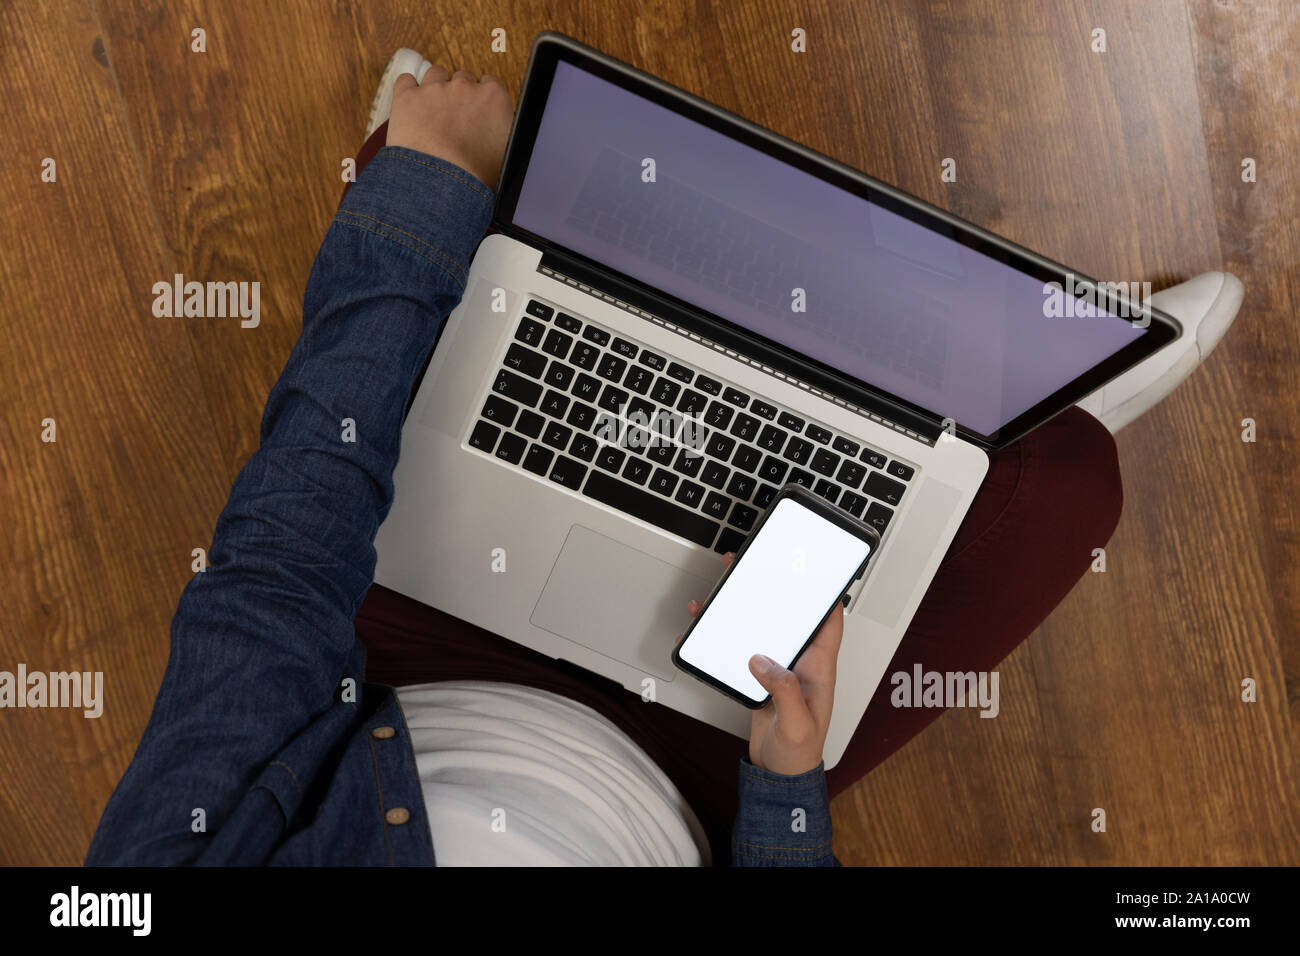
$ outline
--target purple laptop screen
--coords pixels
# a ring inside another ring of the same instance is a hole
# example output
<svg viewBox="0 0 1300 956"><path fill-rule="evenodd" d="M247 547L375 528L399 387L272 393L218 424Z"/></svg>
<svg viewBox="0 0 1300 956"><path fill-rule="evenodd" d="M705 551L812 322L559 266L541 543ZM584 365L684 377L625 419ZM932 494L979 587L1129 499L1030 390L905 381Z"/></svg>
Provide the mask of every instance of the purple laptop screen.
<svg viewBox="0 0 1300 956"><path fill-rule="evenodd" d="M1045 317L1044 282L571 65L559 61L515 211L514 224L866 383L983 434L991 434L1142 334L1143 329L1109 316L1085 320Z"/></svg>

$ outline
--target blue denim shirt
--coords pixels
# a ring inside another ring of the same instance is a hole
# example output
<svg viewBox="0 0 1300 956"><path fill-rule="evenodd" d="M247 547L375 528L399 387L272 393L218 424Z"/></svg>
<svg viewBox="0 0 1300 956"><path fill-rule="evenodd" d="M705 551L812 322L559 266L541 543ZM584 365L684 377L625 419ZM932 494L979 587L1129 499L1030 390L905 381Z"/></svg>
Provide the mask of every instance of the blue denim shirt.
<svg viewBox="0 0 1300 956"><path fill-rule="evenodd" d="M266 403L259 447L238 476L216 527L207 569L188 582L171 625L170 657L152 713L134 758L107 805L86 858L87 865L274 864L434 865L436 859L408 732L393 688L365 682L365 653L352 621L371 583L377 557L372 542L390 507L406 399L441 325L463 295L470 257L490 224L494 195L482 182L453 164L405 148L385 147L365 168L345 198L324 239L307 283L301 335ZM795 777L774 774L741 760L738 812L733 829L733 863L740 865L838 865L831 852L831 825L823 767ZM356 441L343 440L348 418Z"/></svg>

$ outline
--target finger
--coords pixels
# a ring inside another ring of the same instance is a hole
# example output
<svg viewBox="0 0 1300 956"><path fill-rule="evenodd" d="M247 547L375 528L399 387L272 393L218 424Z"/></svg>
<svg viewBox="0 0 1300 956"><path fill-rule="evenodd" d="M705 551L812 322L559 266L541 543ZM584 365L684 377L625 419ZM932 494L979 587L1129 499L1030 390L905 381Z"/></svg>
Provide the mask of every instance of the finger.
<svg viewBox="0 0 1300 956"><path fill-rule="evenodd" d="M463 69L455 71L452 75L452 80L460 79L471 83L478 84L478 76L469 71Z"/></svg>
<svg viewBox="0 0 1300 956"><path fill-rule="evenodd" d="M430 82L447 82L450 77L448 70L439 64L434 64L426 71L422 82L426 84Z"/></svg>
<svg viewBox="0 0 1300 956"><path fill-rule="evenodd" d="M505 88L504 81L498 76L490 74L483 74L479 81L480 84L494 84Z"/></svg>
<svg viewBox="0 0 1300 956"><path fill-rule="evenodd" d="M762 655L755 654L749 663L751 673L771 696L780 723L784 732L797 739L814 727L813 717L804 698L801 684L797 675Z"/></svg>
<svg viewBox="0 0 1300 956"><path fill-rule="evenodd" d="M724 570L730 568L734 562L736 556L734 552L728 552L722 556L722 561Z"/></svg>
<svg viewBox="0 0 1300 956"><path fill-rule="evenodd" d="M702 608L702 602L693 599L687 602L687 610L689 615L693 616L697 616Z"/></svg>
<svg viewBox="0 0 1300 956"><path fill-rule="evenodd" d="M395 96L402 93L407 90L411 89L418 88L419 84L414 75L408 72L398 76L394 82L393 92Z"/></svg>

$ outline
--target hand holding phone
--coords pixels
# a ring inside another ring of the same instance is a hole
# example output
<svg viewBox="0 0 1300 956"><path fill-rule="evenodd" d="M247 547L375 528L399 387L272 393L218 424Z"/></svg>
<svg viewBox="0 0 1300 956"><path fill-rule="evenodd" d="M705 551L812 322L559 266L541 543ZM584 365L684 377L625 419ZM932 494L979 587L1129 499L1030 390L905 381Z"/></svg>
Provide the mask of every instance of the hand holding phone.
<svg viewBox="0 0 1300 956"><path fill-rule="evenodd" d="M687 611L696 617L672 654L675 665L755 711L751 720L750 759L753 764L787 775L806 772L819 765L833 705L836 663L843 631L842 596L866 567L880 540L877 532L799 486L790 484L779 494L733 560L724 559L725 575L702 606L692 601ZM775 661L765 668L758 653Z"/></svg>
<svg viewBox="0 0 1300 956"><path fill-rule="evenodd" d="M754 710L751 719L749 758L753 765L784 775L798 775L814 769L821 763L833 706L837 659L843 635L843 609L834 610L791 670L777 664L769 672L760 668L756 659L751 657L750 671L771 697L772 705ZM697 616L704 606L702 601L691 601L686 609L692 617ZM734 562L735 554L723 555L724 571Z"/></svg>

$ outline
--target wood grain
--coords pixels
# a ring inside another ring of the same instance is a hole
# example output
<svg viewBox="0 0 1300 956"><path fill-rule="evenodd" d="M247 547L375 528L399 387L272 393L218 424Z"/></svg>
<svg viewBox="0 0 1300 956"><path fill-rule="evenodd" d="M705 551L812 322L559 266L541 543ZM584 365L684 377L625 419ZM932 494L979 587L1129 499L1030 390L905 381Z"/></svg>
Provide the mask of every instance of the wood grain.
<svg viewBox="0 0 1300 956"><path fill-rule="evenodd" d="M1103 574L1088 574L1036 634L1003 663L1000 718L954 710L834 803L837 853L848 864L1299 864L1300 534L1295 462L1300 451L1300 327L1296 323L1297 187L1300 12L1289 2L1143 2L604 3L228 2L71 0L0 7L0 75L11 138L0 194L13 220L0 254L0 561L0 668L104 670L106 711L97 721L61 710L0 712L0 765L10 769L0 790L0 864L77 863L144 726L167 658L168 623L196 547L206 547L233 475L256 446L262 405L298 334L304 281L340 190L340 163L358 147L374 85L392 48L411 45L446 65L499 74L517 96L533 35L556 28L1080 270L1112 281L1147 279L1157 287L1221 267L1243 278L1248 295L1238 322L1201 371L1119 437L1127 505ZM188 279L261 282L262 323L153 318L151 286L179 272ZM1242 678L1258 681L1258 703L1239 701ZM808 53L790 53L793 28L808 31ZM58 160L58 182L39 181L45 156ZM190 30L206 29L208 52L190 52ZM507 29L507 52L489 52L493 28ZM1244 156L1257 159L1258 182L1240 181ZM40 442L44 418L57 419L58 443ZM1244 417L1256 419L1258 442L1240 441ZM1107 810L1106 833L1090 830L1093 808ZM1108 52L1088 46L1095 27L1106 29ZM956 161L957 182L940 180L943 159Z"/></svg>

